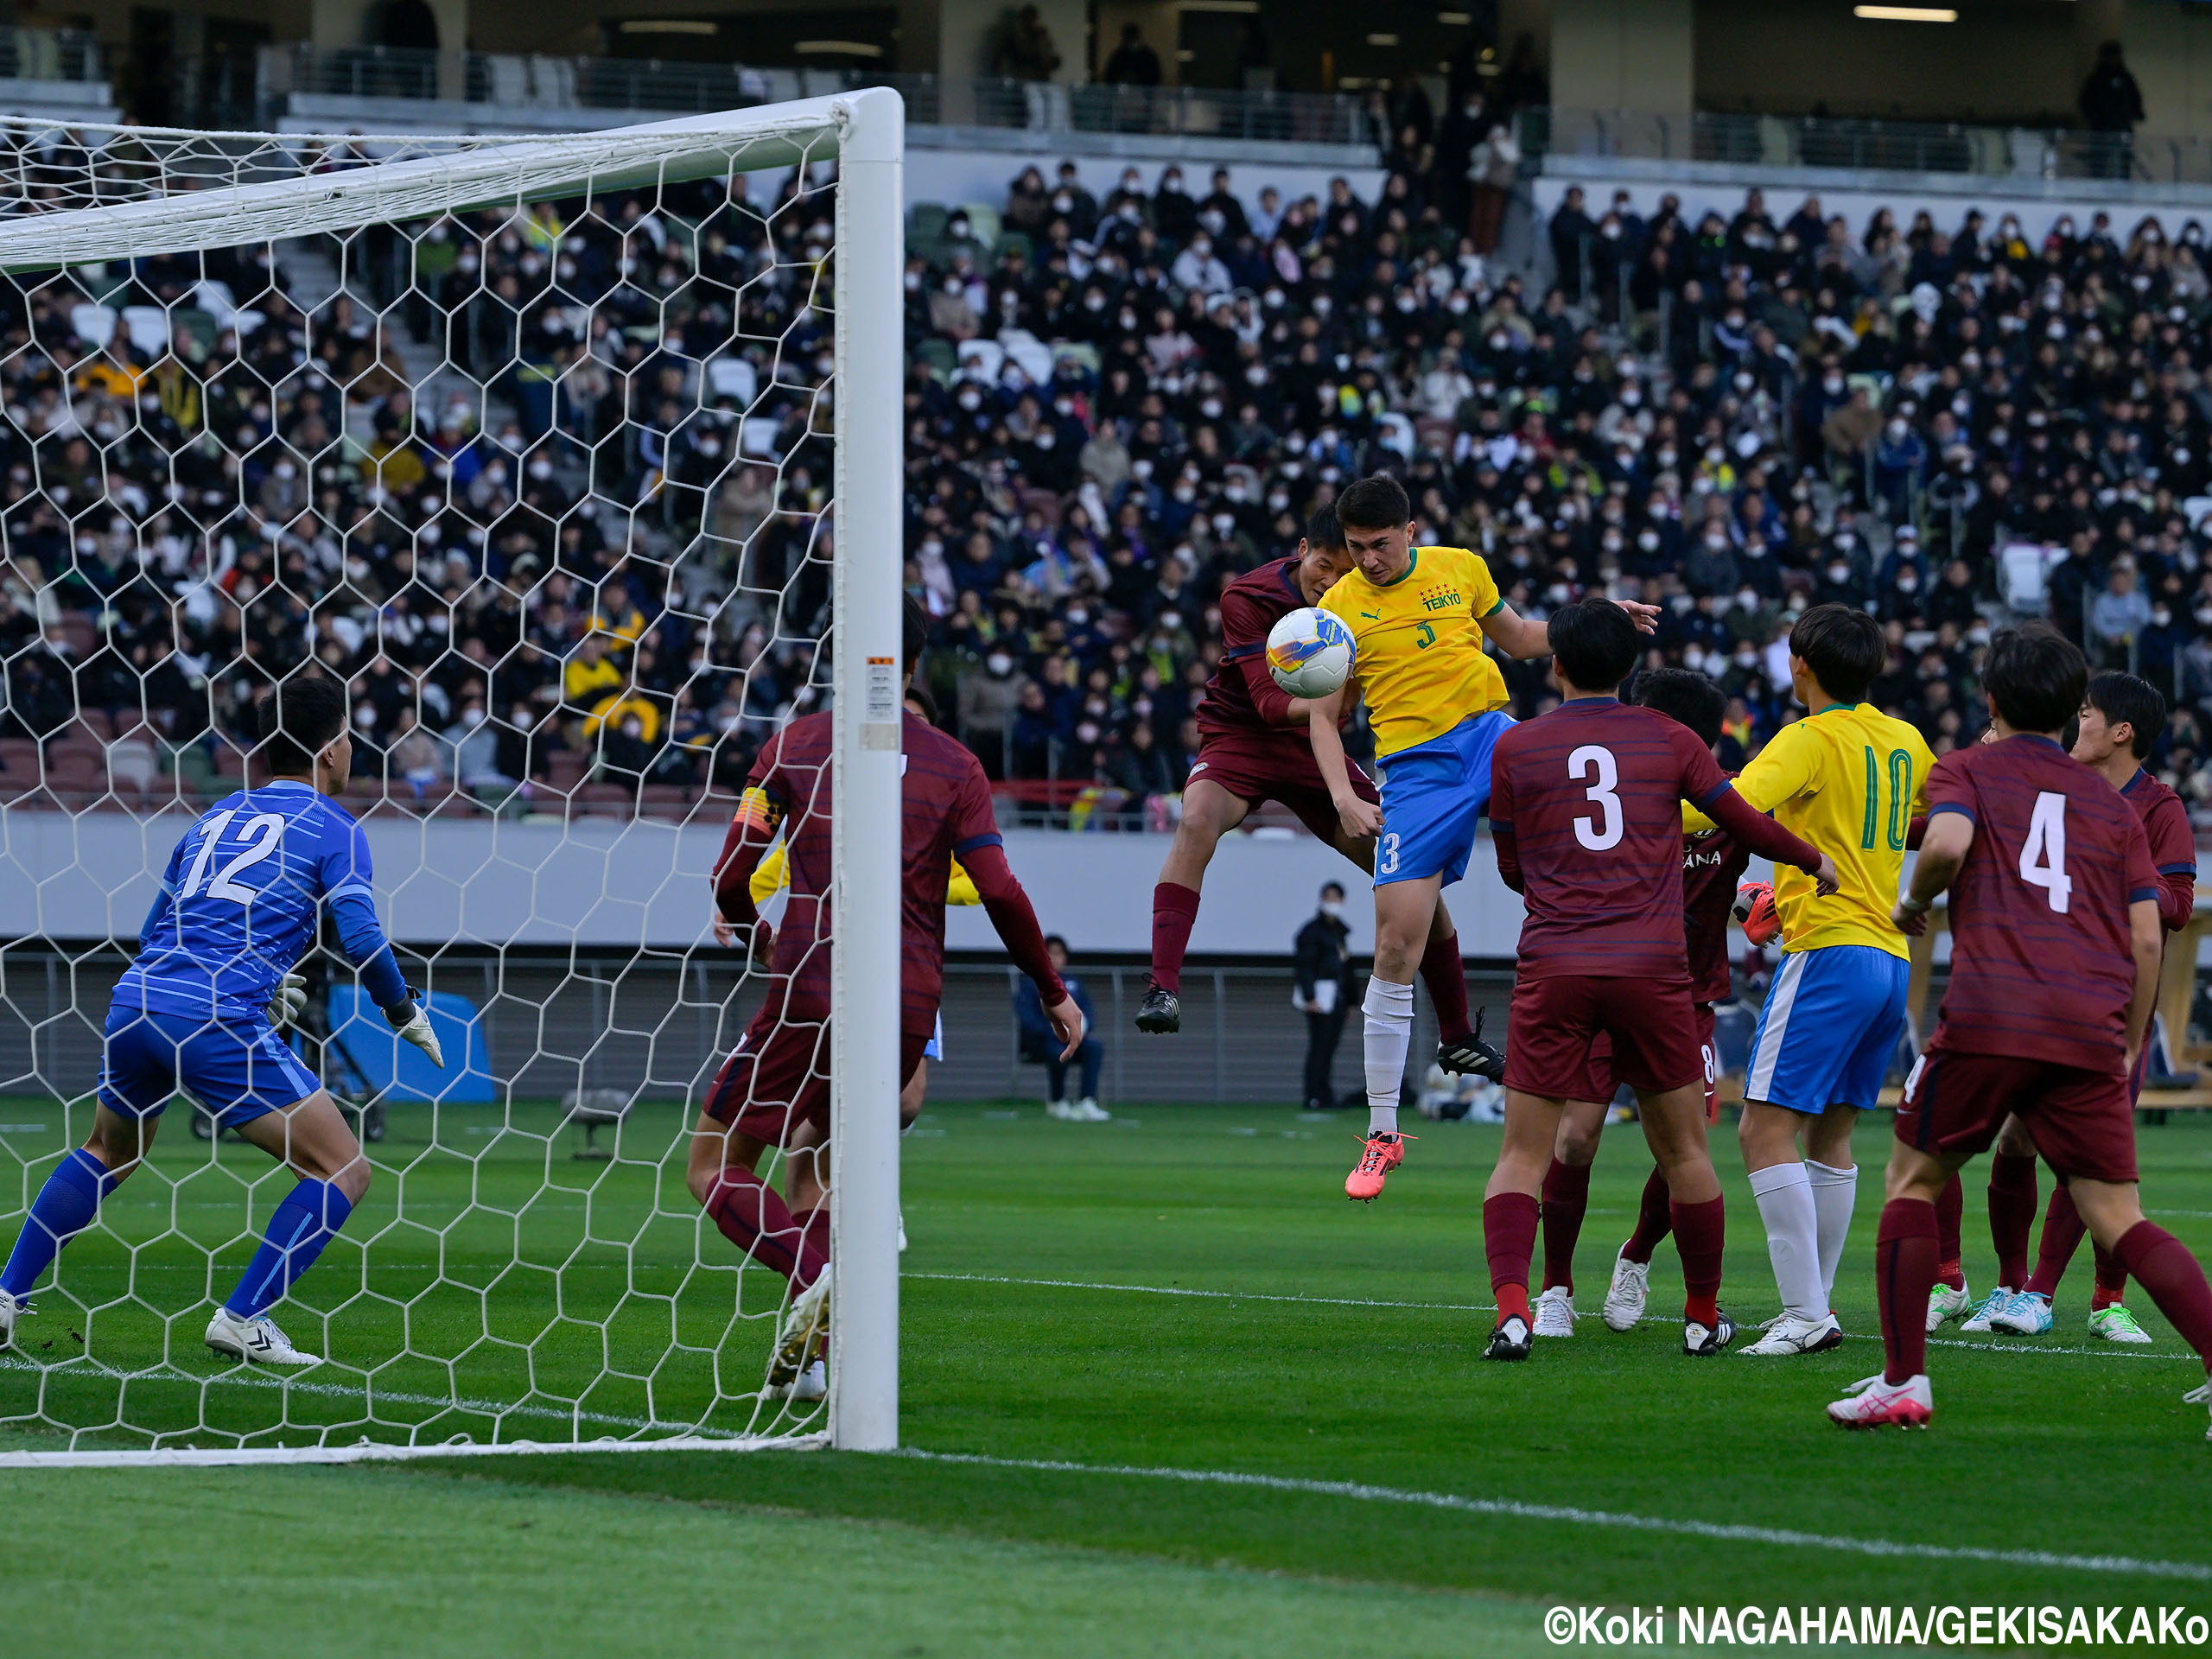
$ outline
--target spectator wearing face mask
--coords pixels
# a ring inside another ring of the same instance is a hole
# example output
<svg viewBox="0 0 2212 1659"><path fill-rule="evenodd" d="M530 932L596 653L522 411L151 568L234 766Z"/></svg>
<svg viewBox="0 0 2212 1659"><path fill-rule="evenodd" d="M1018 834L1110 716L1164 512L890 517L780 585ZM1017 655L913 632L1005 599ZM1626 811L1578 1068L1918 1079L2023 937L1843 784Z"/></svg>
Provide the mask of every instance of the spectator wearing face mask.
<svg viewBox="0 0 2212 1659"><path fill-rule="evenodd" d="M1303 1094L1306 1110L1328 1110L1340 1103L1333 1087L1333 1062L1351 1001L1352 971L1347 947L1351 930L1344 918L1345 892L1341 885L1332 880L1321 887L1318 912L1300 928L1294 941L1294 1006L1305 1015L1309 1034L1304 1068Z"/></svg>
<svg viewBox="0 0 2212 1659"><path fill-rule="evenodd" d="M2138 636L2151 621L2152 607L2150 599L2140 589L2135 561L2124 556L2113 561L2107 572L2104 586L2089 606L2088 627L2103 668L2130 668L2132 649Z"/></svg>
<svg viewBox="0 0 2212 1659"><path fill-rule="evenodd" d="M994 642L981 663L963 672L957 683L957 703L960 740L980 757L988 775L995 781L1010 776L1010 733L1021 702L1024 685L1016 674L1018 664L1010 648ZM1036 700L1042 708L1041 691Z"/></svg>

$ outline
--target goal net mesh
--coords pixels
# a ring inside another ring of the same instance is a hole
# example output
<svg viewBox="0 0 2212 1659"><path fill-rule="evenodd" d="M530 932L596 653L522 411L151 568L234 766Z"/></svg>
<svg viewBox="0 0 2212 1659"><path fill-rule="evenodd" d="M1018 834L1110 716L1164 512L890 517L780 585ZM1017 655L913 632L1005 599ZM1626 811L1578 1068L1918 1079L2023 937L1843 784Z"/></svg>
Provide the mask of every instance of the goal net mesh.
<svg viewBox="0 0 2212 1659"><path fill-rule="evenodd" d="M0 1362L0 1449L280 1446L816 1436L826 1408L762 1390L787 1287L727 1243L685 1190L684 1154L704 1083L763 995L762 973L710 938L708 874L753 754L784 721L828 701L839 130L818 105L545 141L202 134L0 122L0 1248L14 1237L42 1180L92 1124L105 1010L170 850L194 817L252 774L252 700L285 677L324 672L351 685L355 761L341 804L368 827L379 912L443 1037L443 1073L397 1040L325 932L293 1046L362 1126L374 1179L365 1203L274 1317L322 1365L289 1374L219 1360L200 1337L295 1178L173 1099L149 1160L64 1252Z"/></svg>

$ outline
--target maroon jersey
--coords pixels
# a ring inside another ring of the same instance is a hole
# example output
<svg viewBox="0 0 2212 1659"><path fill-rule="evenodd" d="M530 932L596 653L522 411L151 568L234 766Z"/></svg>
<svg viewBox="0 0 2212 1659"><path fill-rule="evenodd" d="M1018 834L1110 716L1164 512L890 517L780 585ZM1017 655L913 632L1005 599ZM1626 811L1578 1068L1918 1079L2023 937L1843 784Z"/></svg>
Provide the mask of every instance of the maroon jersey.
<svg viewBox="0 0 2212 1659"><path fill-rule="evenodd" d="M2194 832L2184 804L2174 791L2140 768L2120 791L2133 808L2145 830L2159 884L2162 923L2168 931L2177 931L2190 920L2194 910L2194 889L2196 873Z"/></svg>
<svg viewBox="0 0 2212 1659"><path fill-rule="evenodd" d="M1961 812L1975 825L1974 840L1950 892L1951 974L1930 1050L2005 1055L2085 1070L2118 1071L2123 1057L2134 975L2129 906L2160 895L2146 835L2129 804L2108 783L2046 737L2025 734L1956 751L1938 761L1925 785L1930 818Z"/></svg>
<svg viewBox="0 0 2212 1659"><path fill-rule="evenodd" d="M1730 790L1710 751L1683 725L1656 711L1606 698L1577 698L1501 735L1493 757L1490 814L1502 860L1516 863L1527 911L1519 945L1520 976L1681 977L1688 969L1684 874L1687 860L1679 803L1684 798L1706 810Z"/></svg>
<svg viewBox="0 0 2212 1659"><path fill-rule="evenodd" d="M1196 713L1202 735L1260 731L1294 738L1302 748L1309 744L1304 730L1285 725L1290 698L1275 683L1266 664L1265 647L1271 628L1284 616L1309 604L1298 582L1299 560L1294 556L1269 562L1236 578L1223 592L1219 605L1224 652Z"/></svg>
<svg viewBox="0 0 2212 1659"><path fill-rule="evenodd" d="M1700 1003L1728 1001L1734 994L1728 950L1731 913L1737 887L1746 869L1752 854L1732 837L1716 830L1682 836L1683 920L1688 969L1693 983L1693 1000Z"/></svg>
<svg viewBox="0 0 2212 1659"><path fill-rule="evenodd" d="M942 992L945 900L950 860L980 848L1001 846L987 779L974 754L909 709L903 721L901 1027L909 1033L932 1031ZM826 902L832 875L830 774L831 717L826 711L796 719L762 748L748 780L765 797L769 817L760 829L783 828L788 859L789 896L776 937L772 969L793 1017L828 1017L830 997Z"/></svg>

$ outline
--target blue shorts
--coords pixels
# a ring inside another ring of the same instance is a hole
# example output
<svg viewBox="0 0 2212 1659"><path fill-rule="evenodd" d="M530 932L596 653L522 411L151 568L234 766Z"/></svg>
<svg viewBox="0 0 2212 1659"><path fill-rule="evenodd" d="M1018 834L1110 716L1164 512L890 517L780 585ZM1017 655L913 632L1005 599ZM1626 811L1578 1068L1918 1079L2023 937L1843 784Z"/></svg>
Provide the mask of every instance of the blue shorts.
<svg viewBox="0 0 2212 1659"><path fill-rule="evenodd" d="M322 1084L264 1020L248 1025L111 1005L104 1033L103 1069L98 1091L99 1103L118 1115L136 1119L158 1115L178 1090L188 1090L219 1123L232 1126L296 1103L318 1091Z"/></svg>
<svg viewBox="0 0 2212 1659"><path fill-rule="evenodd" d="M1376 843L1374 886L1439 876L1447 887L1465 874L1478 819L1485 813L1491 792L1491 763L1496 741L1516 722L1503 711L1492 710L1471 717L1440 737L1395 754L1381 763L1383 829Z"/></svg>
<svg viewBox="0 0 2212 1659"><path fill-rule="evenodd" d="M942 1016L941 1012L936 1018L932 1037L922 1051L923 1058L941 1062L944 1058Z"/></svg>
<svg viewBox="0 0 2212 1659"><path fill-rule="evenodd" d="M1866 1109L1874 1108L1905 1022L1909 962L1875 946L1836 945L1786 955L1770 987L1751 1042L1744 1096L1816 1116L1835 1103Z"/></svg>

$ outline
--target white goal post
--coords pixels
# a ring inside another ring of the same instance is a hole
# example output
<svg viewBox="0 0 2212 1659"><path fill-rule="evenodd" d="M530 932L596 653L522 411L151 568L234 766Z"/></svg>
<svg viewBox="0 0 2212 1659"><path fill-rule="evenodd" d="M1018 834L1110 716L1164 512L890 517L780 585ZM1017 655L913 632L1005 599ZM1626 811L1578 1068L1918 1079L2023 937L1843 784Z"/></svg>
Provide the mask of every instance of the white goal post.
<svg viewBox="0 0 2212 1659"><path fill-rule="evenodd" d="M670 1289L654 1288L647 1313L666 1303L671 1349L708 1381L664 1416L655 1389L664 1380L661 1360L580 1362L574 1377L547 1383L538 1369L555 1327L590 1326L594 1311L557 1300L544 1332L506 1333L500 1325L497 1284L483 1293L482 1343L433 1357L451 1406L433 1398L414 1418L386 1420L377 1391L394 1375L381 1358L362 1363L360 1421L308 1422L304 1442L289 1402L276 1425L217 1408L216 1384L172 1353L197 1344L163 1325L143 1370L118 1357L78 1353L79 1370L55 1363L39 1376L34 1414L0 1406L0 1431L28 1431L0 1444L0 1465L319 1461L496 1452L831 1445L846 1450L891 1450L899 1442L899 909L903 555L901 391L904 378L904 111L899 94L883 88L564 137L379 137L60 129L45 122L0 122L0 274L29 288L159 256L339 238L374 228L508 209L528 237L532 205L744 173L836 163L834 250L810 250L819 267L834 260L834 295L814 293L812 308L833 312L827 386L809 385L810 435L829 427L833 460L803 560L830 546L826 630L785 637L790 591L768 594L764 627L770 650L790 644L800 660L818 661L825 651L832 712L835 880L827 910L833 939L829 1067L831 1176L836 1200L829 1216L833 1270L826 1407L808 1417L794 1408L729 1414L732 1402L752 1397L726 1376L728 1336L720 1350L685 1325L700 1274L677 1263ZM656 1239L682 1206L666 1196L667 1137L633 1158L625 1150L612 1167L639 1182L659 1179L634 1216L611 1279L627 1308L636 1299L650 1233ZM29 814L68 815L74 847L96 842L91 822L103 812L112 819L121 804L115 796L76 801L54 779L55 744L41 737L36 763L53 786L46 799L0 804L0 884L32 874L13 861L9 832L29 821ZM94 1081L78 1053L66 1076L28 1013L36 1084L62 1110L68 1145L82 1140ZM57 912L48 897L34 931L0 932L0 955L22 944L115 938L128 950L136 919ZM0 1251L62 1143L31 1153L0 1147ZM118 1402L107 1421L74 1421L54 1382L113 1376ZM488 1351L520 1355L512 1398L466 1398L469 1367ZM149 818L145 856L156 880L192 802L173 797L157 832ZM129 1245L130 1316L160 1296L140 1281L164 1241ZM591 1249L607 1249L591 1211L601 1189L584 1188L582 1233L569 1257L553 1257L554 1281ZM130 1414L170 1384L200 1390L197 1406L142 1423ZM381 1317L385 1301L404 1300L375 1288L370 1253L399 1235L398 1227L361 1244L361 1297ZM601 1392L618 1382L652 1404L642 1416L593 1415ZM556 1157L559 1137L585 1120L572 1115L530 1129L527 1145ZM718 820L711 785L677 827L686 834L727 822L726 801ZM446 1289L448 1236L470 1220L440 1221L434 1289ZM698 1264L733 1252L710 1223L699 1230ZM703 934L710 901L703 881L675 894L689 899ZM520 1134L506 1078L495 1078L509 1118L494 1136ZM486 944L498 963L498 996L510 994L504 940ZM693 1078L683 1136L712 1067ZM47 1450L27 1436L60 1429L67 1449ZM181 1105L171 1107L164 1142L183 1140ZM742 403L730 422L732 462L747 421ZM727 1328L751 1319L757 1338L764 1314L741 1305ZM435 1150L458 1130L441 1128L434 1106L429 1130ZM270 1385L291 1393L340 1368ZM572 961L559 988L563 995L583 981ZM555 992L538 1003L537 1016L550 1030ZM772 368L761 372L761 397L778 389ZM258 1197L243 1212L257 1225L266 1218ZM626 820L605 832L619 842L632 831ZM378 906L390 913L379 857ZM83 503L65 499L58 515L67 522ZM491 1427L450 1433L449 1419ZM698 615L699 630L711 632L712 604ZM401 1337L402 1357L412 1363L414 1337ZM775 485L787 482L780 455L773 461ZM0 1083L0 1096L24 1094L22 1085ZM486 836L510 833L502 813ZM681 554L667 560L672 592ZM353 1273L327 1260L317 1273ZM564 1166L547 1163L548 1189ZM104 782L118 791L112 758ZM425 828L425 868L435 861ZM772 358L786 347L779 340L765 348Z"/></svg>

